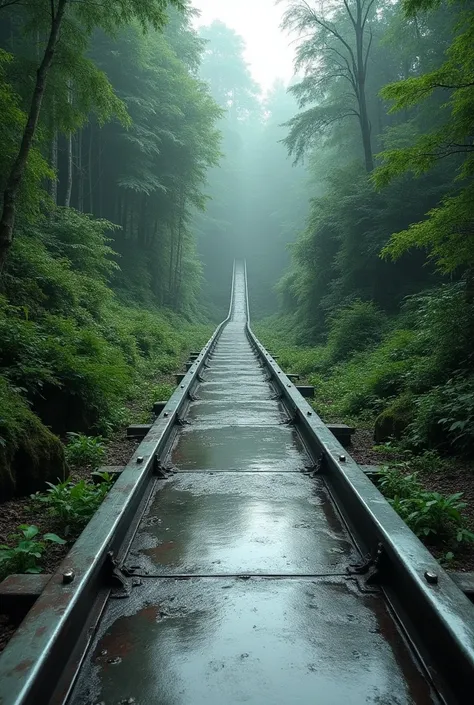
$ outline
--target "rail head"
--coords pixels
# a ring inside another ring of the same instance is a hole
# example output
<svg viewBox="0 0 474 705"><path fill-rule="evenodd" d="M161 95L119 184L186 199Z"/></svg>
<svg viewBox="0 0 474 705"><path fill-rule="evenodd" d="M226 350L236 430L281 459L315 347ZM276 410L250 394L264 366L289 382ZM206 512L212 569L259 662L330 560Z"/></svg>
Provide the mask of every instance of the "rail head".
<svg viewBox="0 0 474 705"><path fill-rule="evenodd" d="M155 464L165 449L209 355L215 346L222 330L232 316L235 267L234 262L229 312L195 360L148 433L137 449L96 513L78 538L71 550L64 559L0 656L0 705L47 705L56 689L58 677L71 658L76 642L83 631L98 593L106 584L111 558L122 554L131 521L137 510L154 472ZM72 582L66 582L65 575L73 576Z"/></svg>
<svg viewBox="0 0 474 705"><path fill-rule="evenodd" d="M464 704L467 693L474 692L474 606L449 576L439 563L409 528L332 433L253 333L248 312L246 329L249 340L266 367L300 433L314 456L320 458L321 468L335 502L362 554L366 554L368 563L378 561L381 587L385 592L407 634L420 653L427 654L430 663L455 701ZM247 299L247 311L249 310L246 271L245 267L245 284Z"/></svg>

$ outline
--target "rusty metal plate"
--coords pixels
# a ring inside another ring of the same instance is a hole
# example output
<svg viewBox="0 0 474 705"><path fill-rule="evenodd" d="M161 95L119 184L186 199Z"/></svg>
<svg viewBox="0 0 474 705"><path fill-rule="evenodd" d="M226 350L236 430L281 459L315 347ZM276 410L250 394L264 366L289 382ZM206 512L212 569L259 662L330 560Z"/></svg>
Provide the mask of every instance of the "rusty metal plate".
<svg viewBox="0 0 474 705"><path fill-rule="evenodd" d="M72 705L133 703L137 705L293 705L425 705L440 703L429 686L381 599L377 596L359 593L354 583L344 579L300 579L279 581L271 579L194 579L181 581L148 579L134 591L130 599L110 602L72 698Z"/></svg>
<svg viewBox="0 0 474 705"><path fill-rule="evenodd" d="M132 546L127 564L149 575L192 574L298 574L345 573L350 563L361 561L334 509L322 479L314 479L294 474L257 473L243 477L242 473L198 474L179 474L168 480L159 482Z"/></svg>
<svg viewBox="0 0 474 705"><path fill-rule="evenodd" d="M229 426L208 429L185 427L178 436L171 453L171 462L179 471L192 472L206 471L285 472L299 472L311 463L305 452L301 441L294 428L283 426L262 426L254 428L243 426Z"/></svg>

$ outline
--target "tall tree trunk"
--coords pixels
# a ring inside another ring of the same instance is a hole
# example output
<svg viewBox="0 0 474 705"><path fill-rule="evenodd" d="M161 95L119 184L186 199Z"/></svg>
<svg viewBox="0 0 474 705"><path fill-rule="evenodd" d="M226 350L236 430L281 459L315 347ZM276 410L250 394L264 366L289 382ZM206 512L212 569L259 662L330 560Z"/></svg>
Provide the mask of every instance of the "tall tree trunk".
<svg viewBox="0 0 474 705"><path fill-rule="evenodd" d="M84 189L83 166L83 133L81 128L77 135L77 173L78 177L77 200L77 208L80 212L84 212Z"/></svg>
<svg viewBox="0 0 474 705"><path fill-rule="evenodd" d="M50 183L50 195L55 205L57 205L58 179L58 132L55 126L55 119L56 113L54 99L53 102L52 127L52 136L50 146L50 164L56 174Z"/></svg>
<svg viewBox="0 0 474 705"><path fill-rule="evenodd" d="M91 122L89 125L89 139L88 162L88 172L89 194L89 213L93 215L93 208L94 204L93 195L93 126Z"/></svg>
<svg viewBox="0 0 474 705"><path fill-rule="evenodd" d="M70 208L73 180L73 137L72 132L69 132L67 136L67 164L66 189L64 201L64 206ZM68 81L68 94L67 99L69 104L72 104L72 88L71 81Z"/></svg>
<svg viewBox="0 0 474 705"><path fill-rule="evenodd" d="M359 97L359 105L360 123L364 153L365 167L368 173L372 172L374 168L374 164L371 141L371 128L368 116L367 109L365 91L365 82L359 85L360 96Z"/></svg>
<svg viewBox="0 0 474 705"><path fill-rule="evenodd" d="M97 164L98 168L97 191L98 189L97 209L97 213L98 217L102 217L103 210L102 207L102 197L103 193L102 182L102 156L101 135L100 128L97 134L97 151L98 157Z"/></svg>
<svg viewBox="0 0 474 705"><path fill-rule="evenodd" d="M72 153L73 147L73 138L72 133L69 133L67 137L67 163L66 190L64 200L64 207L70 207L73 179L73 157Z"/></svg>
<svg viewBox="0 0 474 705"><path fill-rule="evenodd" d="M38 69L28 117L18 154L7 177L5 189L3 195L3 206L0 221L0 275L3 271L9 250L12 244L18 194L24 175L28 158L33 142L37 127L49 71L55 54L61 27L68 0L59 0L56 12L52 19L49 37L42 61Z"/></svg>
<svg viewBox="0 0 474 705"><path fill-rule="evenodd" d="M356 35L357 83L357 96L359 108L359 119L361 131L366 171L370 173L374 168L371 140L371 128L367 108L365 83L366 79L366 68L368 53L370 49L371 39L365 56L364 53L364 27L362 23L362 6L358 3L357 8L358 12L356 24L354 26Z"/></svg>

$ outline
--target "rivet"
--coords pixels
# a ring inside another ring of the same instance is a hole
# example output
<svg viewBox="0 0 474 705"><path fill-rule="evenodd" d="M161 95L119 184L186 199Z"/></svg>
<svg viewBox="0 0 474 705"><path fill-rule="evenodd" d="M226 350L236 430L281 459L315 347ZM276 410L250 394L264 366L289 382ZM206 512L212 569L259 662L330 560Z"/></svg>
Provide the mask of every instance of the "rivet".
<svg viewBox="0 0 474 705"><path fill-rule="evenodd" d="M138 456L136 460L137 464L139 464L143 463L144 457L142 456Z"/></svg>
<svg viewBox="0 0 474 705"><path fill-rule="evenodd" d="M344 455L340 455L339 457L339 461L341 462L345 462L346 460L346 456Z"/></svg>
<svg viewBox="0 0 474 705"><path fill-rule="evenodd" d="M169 412L165 412L163 415L165 416L163 417L168 417L169 416Z"/></svg>
<svg viewBox="0 0 474 705"><path fill-rule="evenodd" d="M182 386L179 388L184 389L184 385L180 385Z"/></svg>
<svg viewBox="0 0 474 705"><path fill-rule="evenodd" d="M311 410L310 412L309 410L307 413L308 416L311 416L312 414Z"/></svg>
<svg viewBox="0 0 474 705"><path fill-rule="evenodd" d="M429 584L437 584L438 582L438 575L435 573L431 571L425 571L424 576L426 580Z"/></svg>
<svg viewBox="0 0 474 705"><path fill-rule="evenodd" d="M68 584L72 583L75 577L73 570L69 569L63 573L62 580L63 584Z"/></svg>
<svg viewBox="0 0 474 705"><path fill-rule="evenodd" d="M287 387L290 388L291 386L291 384L287 384Z"/></svg>

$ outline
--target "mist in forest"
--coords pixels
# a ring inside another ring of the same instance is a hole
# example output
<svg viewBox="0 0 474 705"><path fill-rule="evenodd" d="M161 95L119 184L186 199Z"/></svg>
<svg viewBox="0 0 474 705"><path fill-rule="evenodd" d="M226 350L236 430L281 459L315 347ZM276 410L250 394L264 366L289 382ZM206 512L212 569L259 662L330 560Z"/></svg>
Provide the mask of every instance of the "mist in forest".
<svg viewBox="0 0 474 705"><path fill-rule="evenodd" d="M0 428L0 492L15 492L24 466L44 468L42 479L55 479L65 455L58 435L71 430L107 434L128 415L124 406L152 373L166 383L187 350L202 347L210 331L227 313L233 259L247 259L252 320L278 334L272 345L304 346L296 371L315 380L336 408L328 408L327 418L352 420L356 414L400 413L390 430L408 429L413 446L474 448L474 389L472 339L474 335L473 160L473 9L467 0L331 0L123 0L101 4L93 0L0 0L0 406L5 409ZM34 479L26 473L23 491L34 491ZM347 388L331 388L331 375Z"/></svg>

